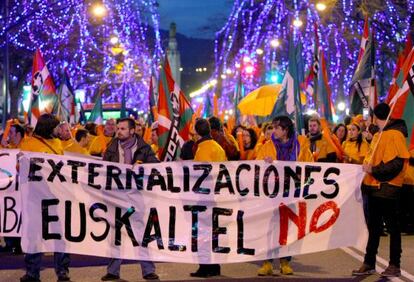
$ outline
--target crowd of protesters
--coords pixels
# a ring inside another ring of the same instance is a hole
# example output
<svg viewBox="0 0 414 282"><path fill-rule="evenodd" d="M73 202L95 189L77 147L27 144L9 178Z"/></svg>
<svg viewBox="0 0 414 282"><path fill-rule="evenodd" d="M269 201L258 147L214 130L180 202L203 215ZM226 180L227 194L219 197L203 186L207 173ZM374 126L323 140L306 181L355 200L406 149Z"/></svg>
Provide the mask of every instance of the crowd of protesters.
<svg viewBox="0 0 414 282"><path fill-rule="evenodd" d="M385 232L390 235L390 264L381 276L391 277L400 275L401 241L401 232L414 232L414 209L411 202L414 198L414 150L408 151L406 143L407 130L404 121L387 119L390 110L387 104L382 103L376 106L372 117L365 120L361 115L345 119L343 123L329 125L316 116L306 117L306 135L298 135L293 121L288 116L278 116L268 123L256 124L251 118L244 123L233 127L214 116L207 119L197 118L191 128L191 138L182 147L179 159L209 162L241 160L263 160L270 163L276 160L314 162L342 162L362 165L363 169L366 173L362 186L365 219L368 227L369 235L364 262L360 268L352 271L352 275L368 275L375 272L375 259L381 235ZM2 138L0 148L17 148L23 150L61 155L66 153L80 155L93 155L107 161L127 164L159 162L158 123L154 122L149 129L142 123L131 118L107 119L103 127L93 123L71 126L65 122L61 122L52 115L45 114L40 116L34 129L23 125L16 120L11 126L7 138ZM25 254L26 273L20 281L40 281L41 254ZM55 253L55 270L59 281L69 281L69 268L70 258L68 254ZM202 264L191 276L204 278L221 275L220 264ZM107 281L120 279L121 259L110 259L106 274L101 279ZM154 263L149 261L140 261L143 278L149 280L158 280ZM274 275L274 264L272 260L266 260L258 270L258 276ZM280 258L280 272L285 275L294 274L290 263L291 257Z"/></svg>

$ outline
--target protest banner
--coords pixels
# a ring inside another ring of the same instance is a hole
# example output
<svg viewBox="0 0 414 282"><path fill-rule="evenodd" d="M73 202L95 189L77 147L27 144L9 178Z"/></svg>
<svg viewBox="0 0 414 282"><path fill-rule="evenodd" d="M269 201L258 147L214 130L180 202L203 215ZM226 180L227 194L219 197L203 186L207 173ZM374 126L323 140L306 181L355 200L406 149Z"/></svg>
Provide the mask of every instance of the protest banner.
<svg viewBox="0 0 414 282"><path fill-rule="evenodd" d="M137 165L133 166L94 160L27 152L20 160L20 173L19 178L23 208L22 241L23 250L30 253L45 252L62 252L130 259L192 263L224 263L250 261L315 252L346 246L363 246L367 235L359 185L364 174L360 166L347 164L247 161L213 163L175 162Z"/></svg>
<svg viewBox="0 0 414 282"><path fill-rule="evenodd" d="M13 149L0 149L0 236L19 237L21 229L21 202L20 195L16 181L16 162L17 158L16 156L19 152L19 150Z"/></svg>

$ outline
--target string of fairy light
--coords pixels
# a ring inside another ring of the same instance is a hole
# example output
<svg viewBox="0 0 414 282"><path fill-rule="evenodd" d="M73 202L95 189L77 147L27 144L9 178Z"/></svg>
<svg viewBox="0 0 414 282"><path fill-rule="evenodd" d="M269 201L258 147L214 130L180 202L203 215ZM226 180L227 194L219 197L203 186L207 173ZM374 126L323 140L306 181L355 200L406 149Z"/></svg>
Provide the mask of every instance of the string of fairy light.
<svg viewBox="0 0 414 282"><path fill-rule="evenodd" d="M274 0L257 1L247 0L236 0L229 17L223 28L216 33L215 44L215 70L211 80L218 81L215 87L210 87L206 94L211 96L214 92L221 96L221 104L226 108L232 108L233 103L234 87L241 75L246 92L266 83L281 82L281 76L286 68L288 56L288 38L293 35L296 42L301 41L303 45L303 56L305 63L305 70L309 69L312 61L314 40L314 24L318 24L319 43L324 52L327 64L330 85L334 99L347 99L350 87L350 82L355 71L363 27L364 16L361 10L360 2L349 0L329 1L334 4L324 11L317 10L317 5L322 1ZM387 0L382 10L378 10L369 18L375 31L377 75L382 96L387 92L395 64L397 53L403 45L407 34L410 30L411 15L414 11L414 0L409 0L402 4L397 4L393 1ZM278 78L273 75L270 80L266 74L277 72ZM382 50L389 50L392 56L385 56Z"/></svg>
<svg viewBox="0 0 414 282"><path fill-rule="evenodd" d="M159 30L159 16L156 0L143 0L139 1L129 0L117 1L113 0L93 1L86 1L70 0L66 1L50 0L45 1L33 0L16 0L9 4L10 8L8 19L1 18L0 36L1 38L7 29L10 49L14 52L23 51L33 53L39 47L48 65L49 70L57 83L64 67L66 67L70 75L75 89L83 88L86 92L86 102L92 102L98 90L105 86L106 91L102 95L104 102L120 102L123 91L126 91L127 106L144 108L147 104L148 96L148 83L152 68L158 65L163 55ZM93 15L92 10L97 3L103 7L102 15ZM30 81L29 73L26 81ZM1 48L5 42L0 42Z"/></svg>

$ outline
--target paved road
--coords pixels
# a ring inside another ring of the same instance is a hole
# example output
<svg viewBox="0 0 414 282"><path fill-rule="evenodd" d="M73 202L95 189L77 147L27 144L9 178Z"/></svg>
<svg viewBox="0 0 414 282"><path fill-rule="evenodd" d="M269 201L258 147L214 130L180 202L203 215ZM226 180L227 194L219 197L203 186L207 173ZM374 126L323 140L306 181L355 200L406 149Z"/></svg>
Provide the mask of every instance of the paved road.
<svg viewBox="0 0 414 282"><path fill-rule="evenodd" d="M381 279L379 275L374 275L364 278L355 278L350 276L351 270L360 266L363 252L352 248L344 248L294 257L292 264L295 272L293 276L285 277L278 275L272 277L262 278L257 277L256 273L260 263L258 262L230 264L222 265L222 276L208 281L260 281L260 282L277 280L302 281L362 281L366 282L377 281L389 281L385 279ZM72 281L81 282L100 281L100 277L106 273L106 258L92 257L73 255L70 273ZM193 264L157 263L157 272L162 281L200 281L189 276L189 273L195 271L198 266ZM3 254L0 257L0 282L18 281L24 273L23 255L15 256ZM403 236L403 256L402 261L403 277L391 281L414 281L414 236ZM127 262L122 266L121 273L122 282L131 281L143 281L139 266L133 262ZM389 237L382 237L377 268L378 273L387 266ZM53 256L46 256L44 260L45 267L41 274L42 281L56 281L53 269Z"/></svg>

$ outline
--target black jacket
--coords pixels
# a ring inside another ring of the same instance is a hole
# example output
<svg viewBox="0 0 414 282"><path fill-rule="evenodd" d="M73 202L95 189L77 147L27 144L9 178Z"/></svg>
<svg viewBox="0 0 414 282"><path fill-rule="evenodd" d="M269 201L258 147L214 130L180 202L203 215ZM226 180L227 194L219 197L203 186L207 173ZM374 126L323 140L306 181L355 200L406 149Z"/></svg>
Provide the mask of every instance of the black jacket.
<svg viewBox="0 0 414 282"><path fill-rule="evenodd" d="M133 155L133 163L139 162L142 163L158 163L159 161L152 149L141 137L136 137L137 143L137 148ZM119 162L119 151L118 146L119 142L118 138L113 138L108 147L103 157L103 160L113 162Z"/></svg>
<svg viewBox="0 0 414 282"><path fill-rule="evenodd" d="M382 162L376 166L372 167L372 176L376 179L381 182L380 189L375 189L371 192L373 196L384 198L390 198L390 199L399 197L400 189L397 187L388 183L390 181L396 177L402 170L404 166L404 159L397 157L392 160L386 163ZM397 119L395 120L390 120L384 128L383 131L391 130L391 129L400 131L406 138L408 135L407 127L404 120Z"/></svg>

